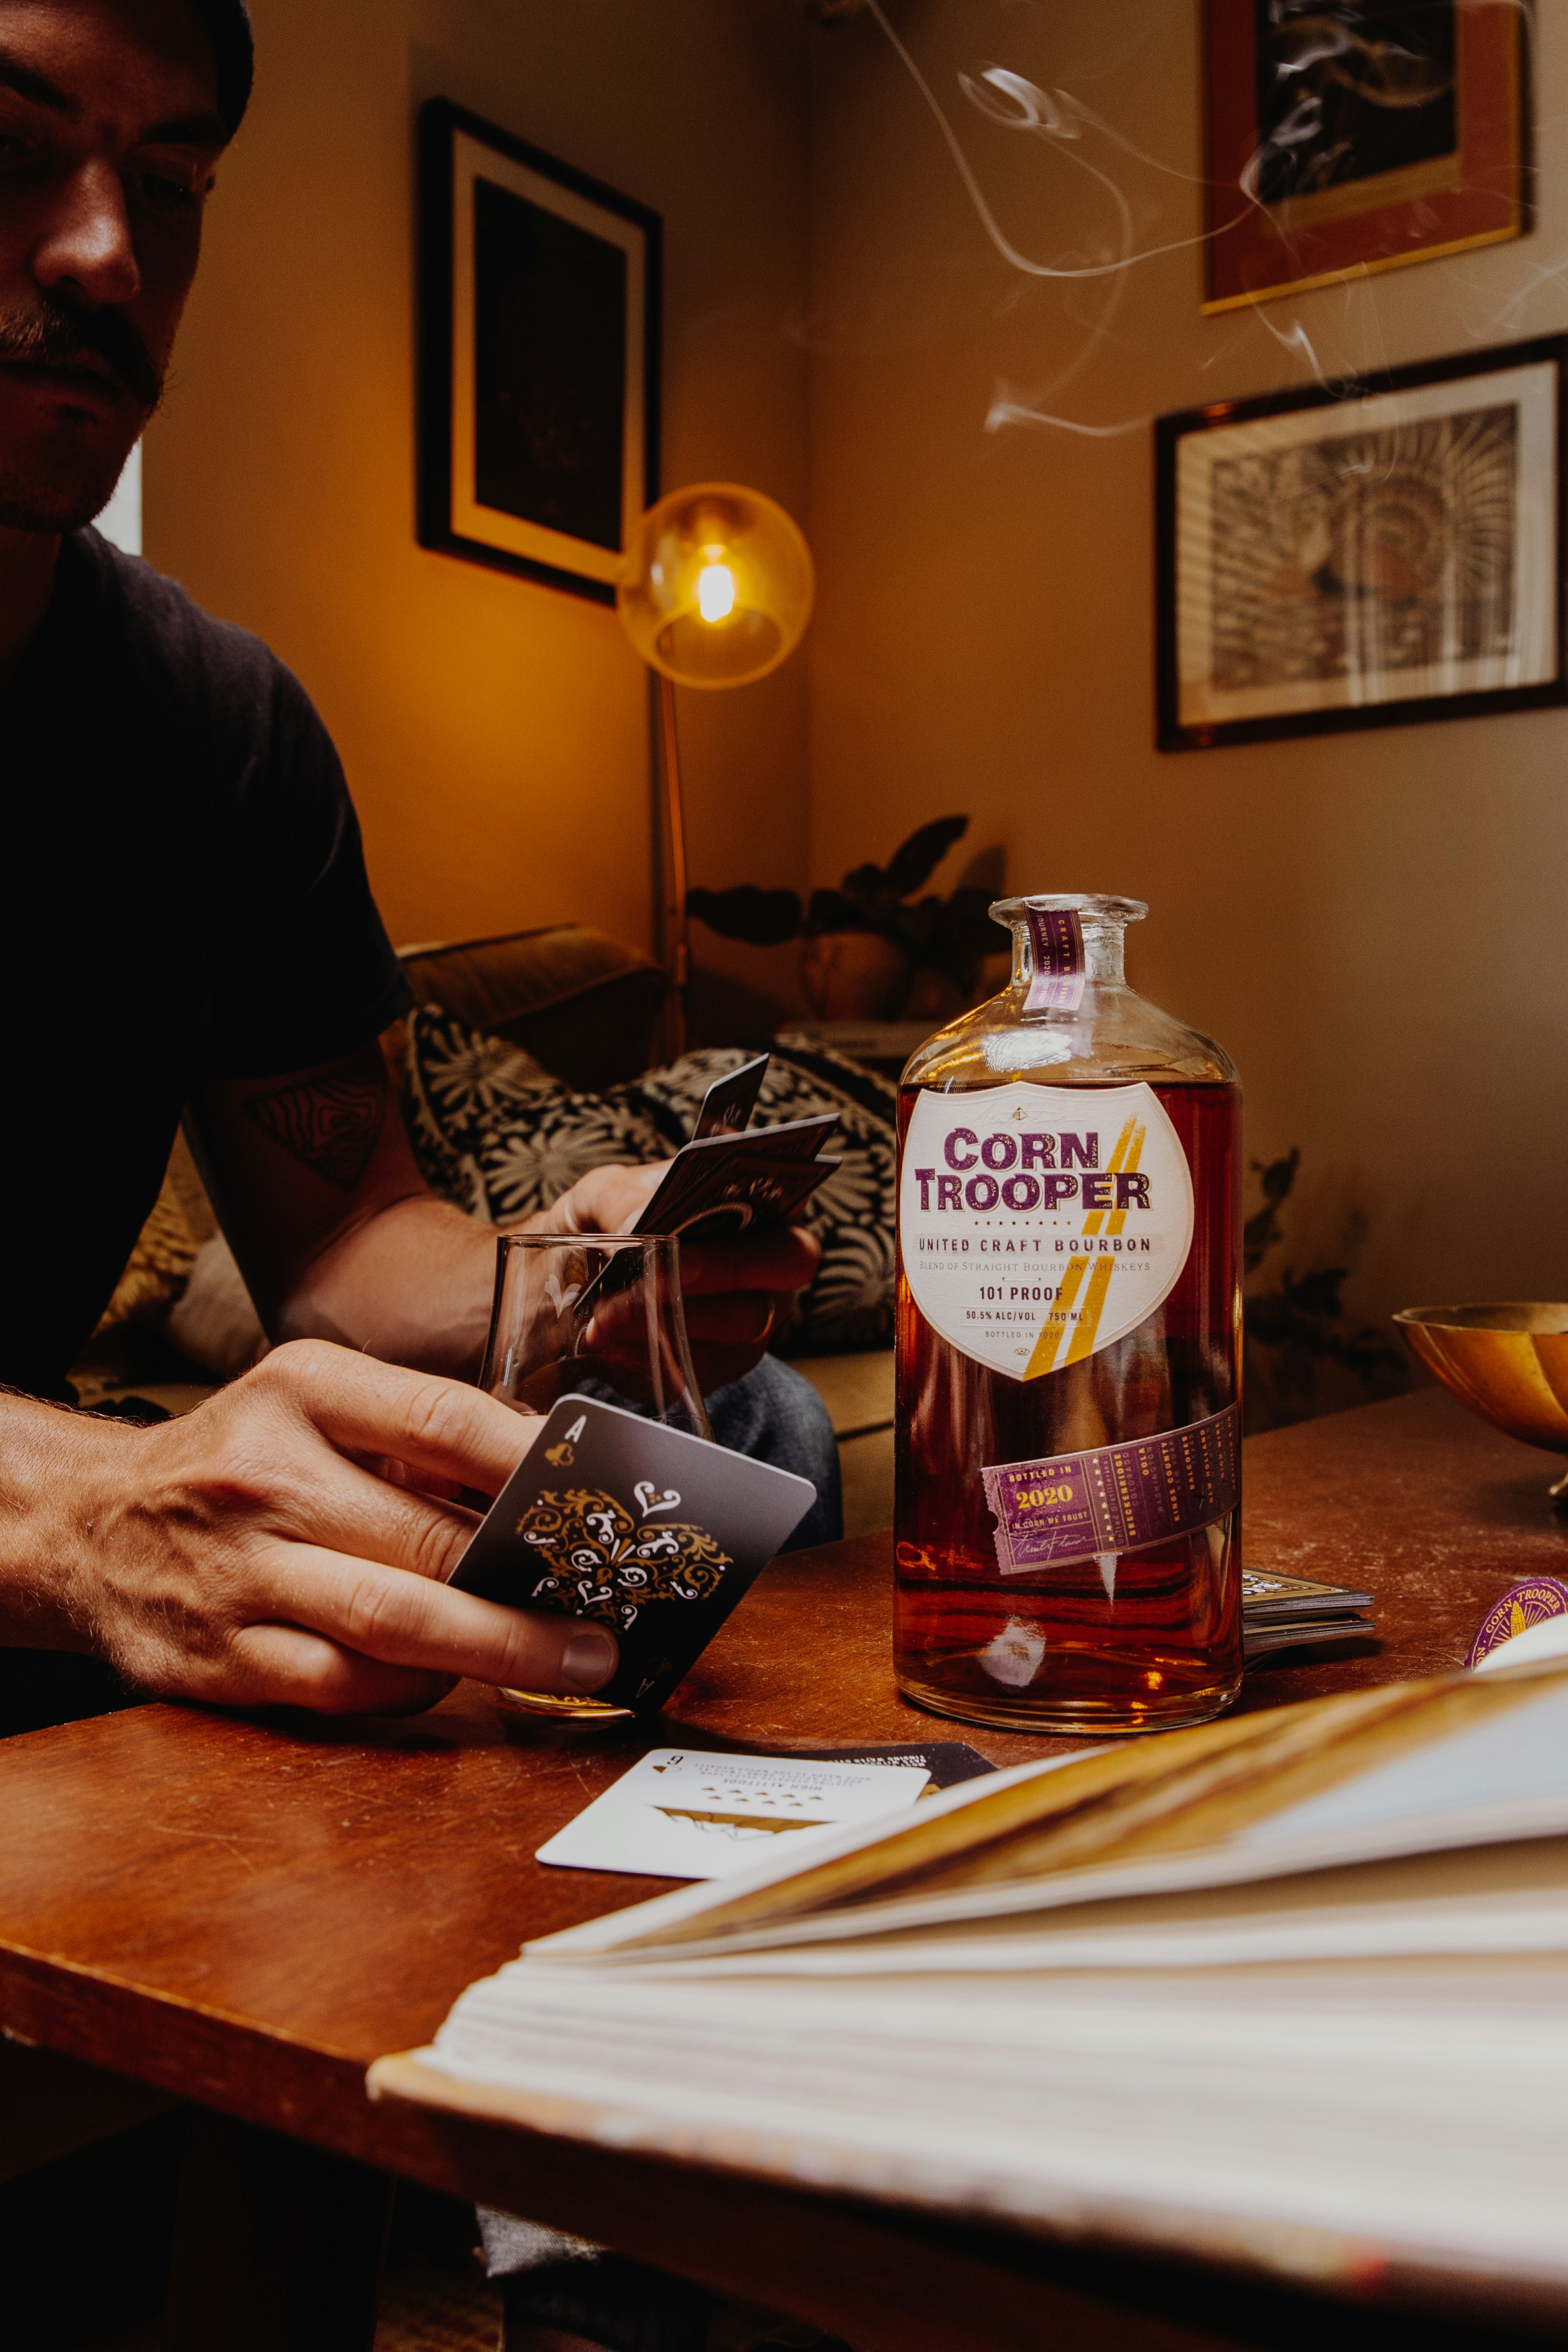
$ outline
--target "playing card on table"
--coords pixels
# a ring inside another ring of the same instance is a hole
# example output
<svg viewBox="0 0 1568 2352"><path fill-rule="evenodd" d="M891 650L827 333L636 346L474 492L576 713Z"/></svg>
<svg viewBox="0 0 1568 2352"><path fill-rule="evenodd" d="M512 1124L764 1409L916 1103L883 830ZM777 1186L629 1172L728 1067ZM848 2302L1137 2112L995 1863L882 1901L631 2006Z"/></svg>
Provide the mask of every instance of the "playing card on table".
<svg viewBox="0 0 1568 2352"><path fill-rule="evenodd" d="M1248 1664L1277 1653L1351 1639L1375 1638L1375 1627L1370 1617L1349 1615L1344 1617L1272 1622L1258 1625L1249 1620L1244 1622L1244 1659Z"/></svg>
<svg viewBox="0 0 1568 2352"><path fill-rule="evenodd" d="M616 1705L650 1709L661 1706L816 1498L811 1482L590 1397L570 1394L556 1402L528 1454L476 1529L451 1580L456 1587L508 1605L591 1619L614 1632L622 1647L616 1676L595 1696Z"/></svg>
<svg viewBox="0 0 1568 2352"><path fill-rule="evenodd" d="M995 1772L998 1768L967 1742L940 1740L900 1745L791 1750L790 1755L819 1762L894 1765L920 1771L925 1780L921 1794L931 1793Z"/></svg>
<svg viewBox="0 0 1568 2352"><path fill-rule="evenodd" d="M1281 1620L1337 1617L1353 1611L1372 1608L1375 1597L1370 1591L1342 1587L1273 1571L1244 1567L1241 1572L1242 1612L1248 1625L1261 1625Z"/></svg>
<svg viewBox="0 0 1568 2352"><path fill-rule="evenodd" d="M1249 1664L1276 1653L1351 1638L1368 1638L1376 1631L1371 1617L1357 1612L1372 1609L1374 1599L1372 1592L1244 1566L1241 1574L1244 1654Z"/></svg>
<svg viewBox="0 0 1568 2352"><path fill-rule="evenodd" d="M742 1869L785 1837L792 1848L816 1830L907 1809L927 1785L927 1771L898 1764L845 1764L835 1761L664 1748L645 1756L541 1848L536 1858L549 1864L695 1879L721 1877Z"/></svg>

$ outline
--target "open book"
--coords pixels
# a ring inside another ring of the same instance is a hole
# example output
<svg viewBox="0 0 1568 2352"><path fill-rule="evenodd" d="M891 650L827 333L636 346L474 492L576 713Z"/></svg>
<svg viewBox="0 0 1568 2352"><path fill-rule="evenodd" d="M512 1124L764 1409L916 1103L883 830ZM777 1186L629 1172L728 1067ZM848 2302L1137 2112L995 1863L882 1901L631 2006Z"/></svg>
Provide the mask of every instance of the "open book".
<svg viewBox="0 0 1568 2352"><path fill-rule="evenodd" d="M881 1824L814 1831L738 1875L676 1891L541 1941L461 1997L430 2050L377 2063L371 2092L516 2121L534 2128L862 2195L1252 2260L1324 2279L1378 2258L1568 2287L1568 1665L1393 1685L1262 1713L965 1783Z"/></svg>

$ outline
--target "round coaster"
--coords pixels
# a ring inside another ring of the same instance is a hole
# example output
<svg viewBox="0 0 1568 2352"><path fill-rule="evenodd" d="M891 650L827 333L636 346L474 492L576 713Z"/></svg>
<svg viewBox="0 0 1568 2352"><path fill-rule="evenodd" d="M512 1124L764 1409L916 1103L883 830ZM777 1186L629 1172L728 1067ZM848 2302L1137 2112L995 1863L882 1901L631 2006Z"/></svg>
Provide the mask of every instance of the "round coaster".
<svg viewBox="0 0 1568 2352"><path fill-rule="evenodd" d="M1568 1582L1554 1577L1543 1576L1520 1582L1502 1595L1487 1612L1470 1646L1466 1664L1471 1669L1503 1643L1545 1619L1568 1614Z"/></svg>

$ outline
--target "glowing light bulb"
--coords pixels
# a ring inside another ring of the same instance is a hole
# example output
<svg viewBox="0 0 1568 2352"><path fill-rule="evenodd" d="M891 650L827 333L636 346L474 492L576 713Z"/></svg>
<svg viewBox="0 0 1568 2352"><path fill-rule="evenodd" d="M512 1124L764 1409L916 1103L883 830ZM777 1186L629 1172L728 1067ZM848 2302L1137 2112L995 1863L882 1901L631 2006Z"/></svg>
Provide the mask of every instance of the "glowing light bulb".
<svg viewBox="0 0 1568 2352"><path fill-rule="evenodd" d="M615 594L622 623L639 655L665 677L686 688L724 689L762 677L789 656L804 634L812 604L813 582L810 554L799 528L776 503L740 484L697 483L668 494L641 518L626 551Z"/></svg>
<svg viewBox="0 0 1568 2352"><path fill-rule="evenodd" d="M736 605L736 586L733 573L727 566L720 562L709 562L701 569L696 584L698 608L703 620L712 625L730 616Z"/></svg>

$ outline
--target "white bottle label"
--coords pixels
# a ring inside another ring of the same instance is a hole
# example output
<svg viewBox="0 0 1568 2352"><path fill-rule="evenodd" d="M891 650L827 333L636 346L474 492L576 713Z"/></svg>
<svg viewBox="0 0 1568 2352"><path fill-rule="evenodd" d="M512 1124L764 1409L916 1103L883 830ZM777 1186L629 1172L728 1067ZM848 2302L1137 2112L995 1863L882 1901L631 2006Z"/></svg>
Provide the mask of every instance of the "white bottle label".
<svg viewBox="0 0 1568 2352"><path fill-rule="evenodd" d="M920 1094L905 1137L901 1161L900 1243L903 1273L926 1321L961 1352L1015 1380L1031 1380L1096 1353L1144 1322L1169 1294L1187 1260L1194 1230L1194 1195L1186 1157L1175 1128L1152 1087L1059 1088L1017 1081L990 1090Z"/></svg>

